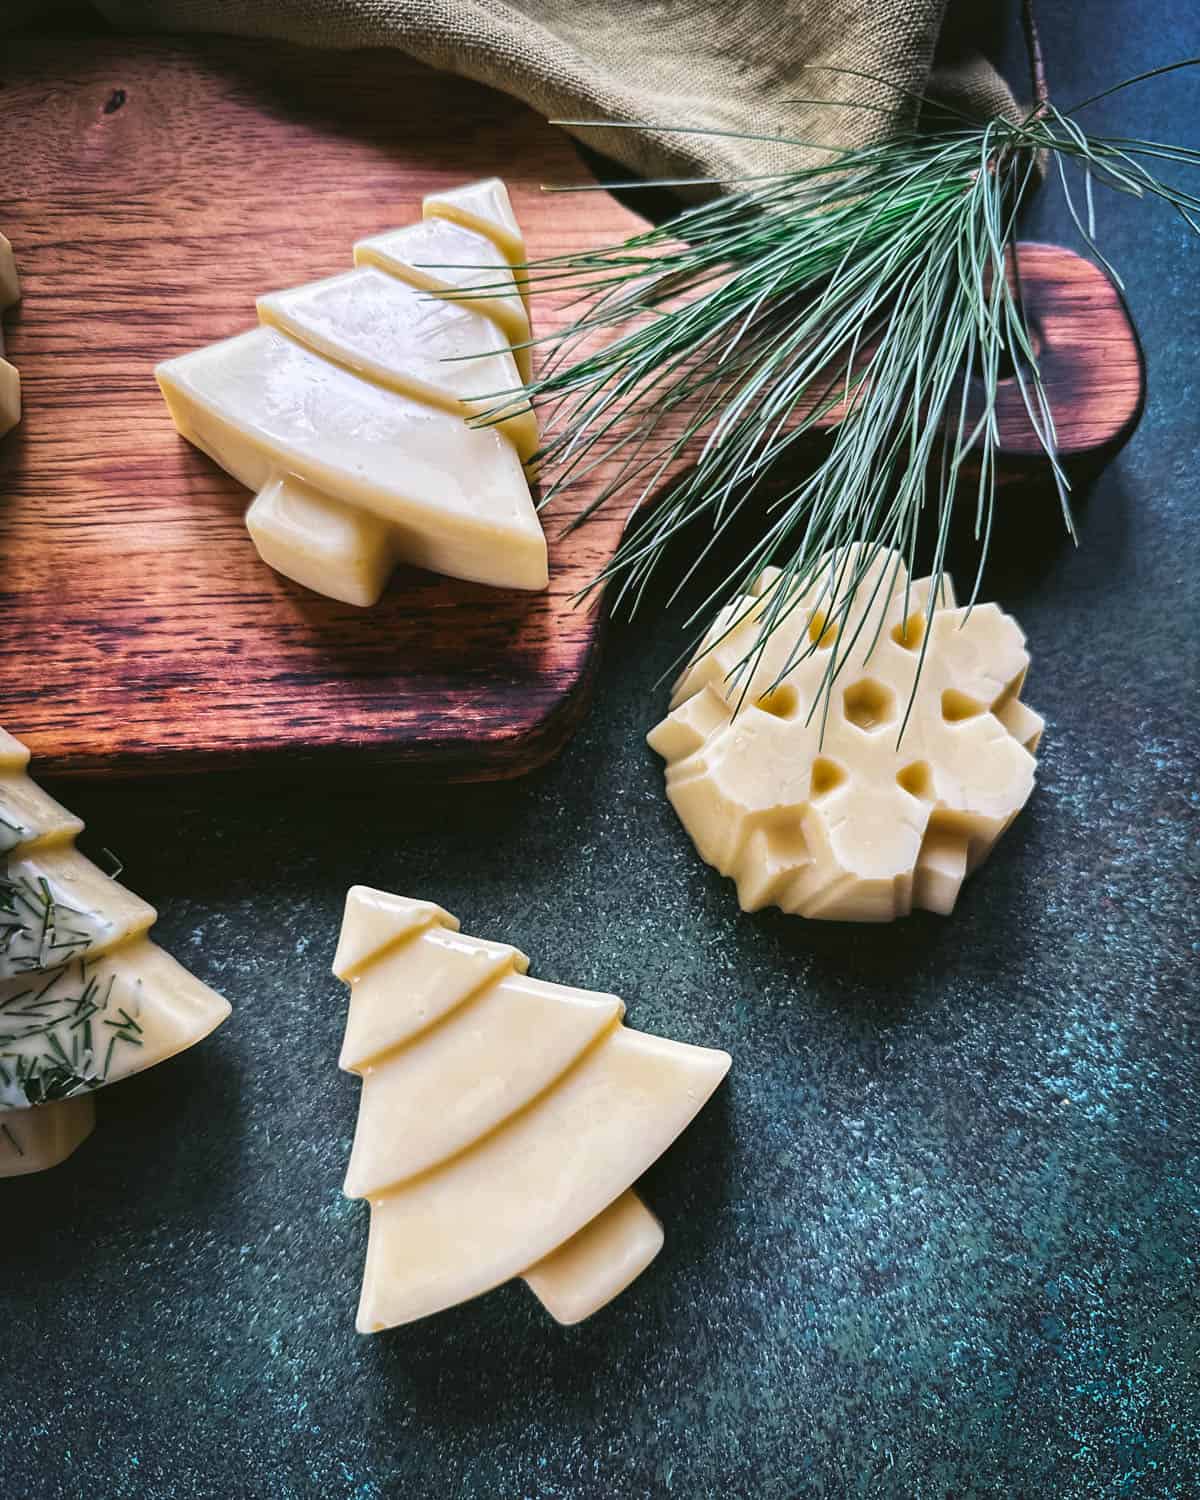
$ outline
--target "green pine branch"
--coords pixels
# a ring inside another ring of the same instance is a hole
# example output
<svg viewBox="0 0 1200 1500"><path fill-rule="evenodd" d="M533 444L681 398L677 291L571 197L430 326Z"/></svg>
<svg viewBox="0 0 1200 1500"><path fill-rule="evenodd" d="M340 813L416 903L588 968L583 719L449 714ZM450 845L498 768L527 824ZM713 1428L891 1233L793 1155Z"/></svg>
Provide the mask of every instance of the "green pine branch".
<svg viewBox="0 0 1200 1500"><path fill-rule="evenodd" d="M612 585L615 605L633 609L650 592L676 594L687 577L657 586L668 545L683 532L695 539L691 573L723 542L736 516L817 426L839 417L821 459L771 500L764 532L692 616L700 630L718 603L743 592L770 561L783 569L759 620L756 641L737 669L747 677L802 593L820 583L830 623L842 624L858 584L881 549L895 548L912 569L920 519L931 510L936 520L933 598L938 596L955 499L972 503L979 558L974 599L992 534L999 458L997 386L1012 375L1060 496L1064 525L1073 532L1068 489L1014 259L1018 215L1047 161L1085 244L1115 276L1096 243L1095 188L1161 201L1200 233L1200 199L1158 176L1159 163L1197 166L1200 151L1168 143L1088 134L1075 116L1104 93L1062 112L1049 101L1034 22L1030 54L1036 101L1024 119L975 122L931 100L923 108L942 128L904 131L879 144L831 153L822 165L748 181L616 246L534 262L527 269L530 293L571 293L580 309L566 325L533 341L544 352L539 373L527 390L542 419L543 506L587 479L601 485L573 525L614 502L630 513L665 486L643 524L626 535L608 568L588 586ZM825 679L826 695L855 639L839 631ZM854 565L829 568L829 555L857 540L868 544ZM796 627L797 646L779 676L816 646ZM1116 88L1200 62L1190 59L1139 75Z"/></svg>

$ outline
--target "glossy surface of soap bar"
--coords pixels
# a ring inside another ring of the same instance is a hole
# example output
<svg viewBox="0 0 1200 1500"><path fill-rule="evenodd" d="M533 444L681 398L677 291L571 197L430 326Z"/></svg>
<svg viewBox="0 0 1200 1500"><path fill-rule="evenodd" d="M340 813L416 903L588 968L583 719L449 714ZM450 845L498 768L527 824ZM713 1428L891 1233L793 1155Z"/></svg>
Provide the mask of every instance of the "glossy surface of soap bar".
<svg viewBox="0 0 1200 1500"><path fill-rule="evenodd" d="M392 525L397 554L416 565L502 587L539 589L548 581L545 542L515 448L494 429L472 430L457 416L370 383L269 328L260 328L158 366L158 378L179 430L242 482L257 492L281 473L293 473L321 492L371 511Z"/></svg>
<svg viewBox="0 0 1200 1500"><path fill-rule="evenodd" d="M529 314L507 259L491 240L446 218L432 218L361 240L354 245L355 264L373 264L427 294L449 293L457 303L492 319L511 346L522 380L530 379L530 350L521 346L532 336Z"/></svg>
<svg viewBox="0 0 1200 1500"><path fill-rule="evenodd" d="M490 178L426 196L423 200L422 209L424 219L447 219L488 238L504 256L511 267L520 268L527 260L525 243L505 185L500 178ZM517 274L517 286L521 287L521 277Z"/></svg>
<svg viewBox="0 0 1200 1500"><path fill-rule="evenodd" d="M259 319L368 378L414 400L435 405L464 418L491 413L493 428L510 439L523 459L530 457L538 445L537 423L523 399L502 414L503 393L515 394L522 384L505 339L494 323L466 304L436 299L369 265L321 281L264 296L258 300Z"/></svg>
<svg viewBox="0 0 1200 1500"><path fill-rule="evenodd" d="M275 476L260 491L246 511L246 526L263 561L286 576L319 593L362 608L375 604L380 597L396 561L393 527L373 512L335 499L292 475Z"/></svg>
<svg viewBox="0 0 1200 1500"><path fill-rule="evenodd" d="M555 1081L603 1031L620 1019L624 1009L616 998L549 985L509 971L484 987L473 1004L456 1006L421 1046L395 1047L359 1066L363 1086L358 1129L345 1187L349 1196L367 1196L382 1185L404 1181L439 1163L476 1141ZM437 942L431 933L423 944Z"/></svg>
<svg viewBox="0 0 1200 1500"><path fill-rule="evenodd" d="M358 1325L365 1333L426 1316L522 1274L563 1322L585 1317L625 1287L657 1253L662 1231L628 1188L691 1120L729 1069L728 1054L648 1036L622 1026L623 1005L617 998L531 979L518 949L464 936L443 909L357 886L349 894L335 970L353 989L342 1065L363 1077L363 1095L345 1191L371 1203L371 1225Z"/></svg>
<svg viewBox="0 0 1200 1500"><path fill-rule="evenodd" d="M931 607L929 580L909 581L897 553L877 554L846 604L856 550L829 561L818 584L792 605L747 682L734 671L755 645L759 617L780 581L775 569L760 578L758 596L737 600L721 612L675 690L671 714L649 735L649 742L667 761L667 794L704 860L735 879L743 909L775 904L790 913L838 920L887 921L918 906L948 914L963 880L984 858L1032 793L1041 720L1019 698L1029 660L1019 627L993 603L958 610L946 579L938 608ZM850 641L826 715L821 696L832 649L840 637ZM912 708L902 738L899 731L911 696Z"/></svg>

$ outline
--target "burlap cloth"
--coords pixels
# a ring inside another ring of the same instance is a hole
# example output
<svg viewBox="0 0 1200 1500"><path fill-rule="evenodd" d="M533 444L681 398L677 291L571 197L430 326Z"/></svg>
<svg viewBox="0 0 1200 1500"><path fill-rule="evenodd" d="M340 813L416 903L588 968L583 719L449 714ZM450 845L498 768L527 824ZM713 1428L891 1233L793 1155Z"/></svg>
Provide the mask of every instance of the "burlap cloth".
<svg viewBox="0 0 1200 1500"><path fill-rule="evenodd" d="M267 37L331 48L394 46L425 62L508 91L547 117L647 122L637 129L578 131L588 144L645 175L684 173L727 177L765 172L817 158L819 147L870 142L912 115L911 93L930 92L978 112L1012 111L1013 99L994 69L978 53L978 37L993 21L994 0L949 0L920 0L96 0L95 8L116 26L133 31L169 30ZM751 133L767 139L734 139L727 135L671 134L653 128L657 122L698 130ZM11 0L10 18L33 20L50 5ZM829 65L877 75L894 86L828 71ZM805 152L778 143L779 135L813 143Z"/></svg>

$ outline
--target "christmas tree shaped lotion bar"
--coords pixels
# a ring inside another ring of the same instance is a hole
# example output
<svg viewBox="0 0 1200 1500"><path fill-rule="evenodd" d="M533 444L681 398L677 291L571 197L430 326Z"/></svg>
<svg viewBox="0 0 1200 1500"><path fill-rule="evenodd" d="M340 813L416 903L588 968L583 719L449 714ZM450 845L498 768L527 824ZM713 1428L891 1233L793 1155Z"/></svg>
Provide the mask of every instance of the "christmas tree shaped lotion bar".
<svg viewBox="0 0 1200 1500"><path fill-rule="evenodd" d="M334 972L351 985L350 1011L340 1065L363 1078L361 1108L344 1191L370 1201L371 1223L357 1328L369 1333L429 1315L521 1276L559 1322L576 1322L602 1307L644 1270L662 1245L662 1229L631 1187L701 1109L730 1066L728 1054L649 1036L622 1026L624 1006L618 998L528 978L528 959L511 946L463 936L454 918L435 905L356 886L349 893Z"/></svg>
<svg viewBox="0 0 1200 1500"><path fill-rule="evenodd" d="M529 338L528 316L513 274L525 251L503 183L496 179L426 199L424 223L359 243L354 270L259 298L259 328L161 364L157 377L177 429L256 494L245 521L262 559L290 578L331 597L362 606L376 602L395 564L401 560L457 577L508 588L539 590L547 584L546 546L522 466L538 447L537 421L520 391L529 351L509 345ZM471 284L487 290L479 299L460 297ZM486 412L487 424L469 424Z"/></svg>
<svg viewBox="0 0 1200 1500"><path fill-rule="evenodd" d="M154 1065L195 1044L227 1018L229 1005L147 938L155 910L97 868L73 847L82 824L28 778L26 747L0 729L0 1177L26 1174L56 1165L70 1155L93 1129L93 1091Z"/></svg>

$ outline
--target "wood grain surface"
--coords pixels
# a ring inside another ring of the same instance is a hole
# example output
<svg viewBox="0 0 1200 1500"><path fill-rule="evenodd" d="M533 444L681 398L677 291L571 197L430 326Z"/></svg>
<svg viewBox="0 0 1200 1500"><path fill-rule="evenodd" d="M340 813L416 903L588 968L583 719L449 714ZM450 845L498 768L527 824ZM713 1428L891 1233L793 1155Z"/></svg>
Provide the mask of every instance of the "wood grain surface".
<svg viewBox="0 0 1200 1500"><path fill-rule="evenodd" d="M373 752L440 779L517 775L554 754L583 714L602 624L599 610L575 607L572 596L612 557L622 522L616 511L562 535L589 492L562 497L545 515L552 575L545 595L515 595L401 568L378 608L364 612L314 595L264 567L241 523L249 494L176 434L152 377L154 363L252 325L256 294L347 269L354 239L419 217L422 194L472 177L503 175L534 258L624 237L641 222L608 194L541 195L540 184L589 180L571 141L521 106L483 87L430 71L393 52L333 53L221 40L185 45L115 38L10 43L0 72L0 224L16 249L25 299L9 316L8 355L22 372L25 420L0 446L0 723L31 745L43 773L159 772ZM1135 418L1143 384L1138 346L1116 292L1099 269L1056 247L1025 246L1021 263L1063 450L1086 453L1117 442ZM1019 459L1037 447L1012 386L1001 417L1005 448ZM549 298L537 301L535 333L563 314Z"/></svg>

